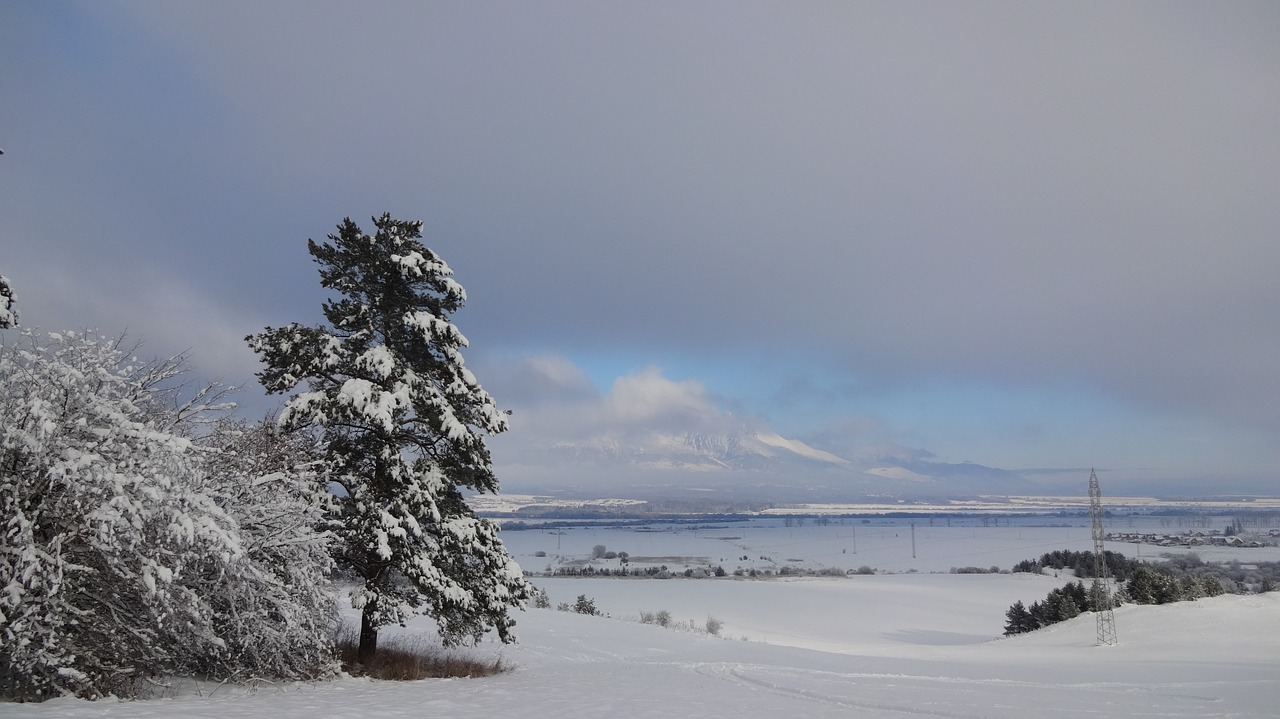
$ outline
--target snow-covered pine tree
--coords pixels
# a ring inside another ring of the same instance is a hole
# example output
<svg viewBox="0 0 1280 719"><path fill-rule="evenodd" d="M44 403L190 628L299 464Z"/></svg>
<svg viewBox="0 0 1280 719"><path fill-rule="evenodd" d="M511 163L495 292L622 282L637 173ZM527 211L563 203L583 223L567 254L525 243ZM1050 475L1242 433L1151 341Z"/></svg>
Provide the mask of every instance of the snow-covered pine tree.
<svg viewBox="0 0 1280 719"><path fill-rule="evenodd" d="M1010 636L1035 630L1039 626L1021 600L1017 600L1006 612L1006 622L1004 636Z"/></svg>
<svg viewBox="0 0 1280 719"><path fill-rule="evenodd" d="M0 329L12 328L18 326L18 314L15 305L14 294L9 280L0 274Z"/></svg>
<svg viewBox="0 0 1280 719"><path fill-rule="evenodd" d="M323 244L308 240L309 252L320 266L321 284L338 295L323 305L328 326L289 325L246 338L266 366L257 376L270 393L287 393L305 382L306 390L292 395L280 417L286 429L312 425L322 427L331 481L339 486L339 560L364 580L351 596L353 607L363 610L358 660L367 662L376 650L379 627L422 612L433 617L446 644L477 640L492 628L503 641L512 641L510 608L522 606L532 591L500 540L494 523L476 517L463 500L462 489L496 493L497 483L483 437L506 430L506 418L464 365L461 351L468 341L449 320L467 298L448 265L421 242L421 222L395 220L385 214L374 219L375 235L368 236L348 217Z"/></svg>

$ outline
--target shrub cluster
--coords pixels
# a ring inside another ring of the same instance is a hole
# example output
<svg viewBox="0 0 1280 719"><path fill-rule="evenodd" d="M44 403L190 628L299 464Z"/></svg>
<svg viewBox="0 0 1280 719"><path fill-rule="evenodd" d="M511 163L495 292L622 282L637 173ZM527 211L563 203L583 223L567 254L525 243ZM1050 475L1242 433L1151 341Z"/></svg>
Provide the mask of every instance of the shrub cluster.
<svg viewBox="0 0 1280 719"><path fill-rule="evenodd" d="M637 568L625 566L616 568L591 566L563 566L552 569L548 567L547 573L553 576L591 577L623 577L667 579L677 576L697 579L713 577L717 578L730 576L751 578L781 576L788 577L840 577L856 574L874 574L875 570L868 566L847 570L837 567L805 568L787 564L778 569L737 568L731 573L719 565L707 568L687 568L674 572L666 566Z"/></svg>
<svg viewBox="0 0 1280 719"><path fill-rule="evenodd" d="M650 567L642 569L638 568L633 569L626 566L616 568L604 567L596 567L592 565L587 565L581 567L567 566L557 567L550 573L556 576L595 577L608 577L612 576L621 577L651 577L662 571L666 571L665 566L661 569Z"/></svg>
<svg viewBox="0 0 1280 719"><path fill-rule="evenodd" d="M654 624L666 628L671 626L672 620L670 613L666 610L659 610L655 612L640 611L640 622L643 624Z"/></svg>
<svg viewBox="0 0 1280 719"><path fill-rule="evenodd" d="M574 604L563 602L557 605L557 611L572 612L593 616L598 616L602 614L596 607L593 599L581 594L577 598Z"/></svg>
<svg viewBox="0 0 1280 719"><path fill-rule="evenodd" d="M329 534L321 530L326 506L316 487L315 449L305 434L282 435L268 422L255 425L227 420L215 386L182 403L176 393L186 368L183 357L141 363L121 341L80 332L37 336L28 332L19 342L0 346L0 609L0 696L32 702L67 693L92 698L109 694L131 695L141 680L169 674L227 677L308 678L331 670L333 599L324 574L331 568Z"/></svg>
<svg viewBox="0 0 1280 719"><path fill-rule="evenodd" d="M1143 567L1169 575L1186 586L1194 578L1203 586L1209 578L1216 580L1224 591L1235 593L1269 591L1280 584L1280 562L1252 562L1246 565L1234 560L1227 562L1205 562L1195 553L1167 554L1159 564L1147 564L1107 550L1104 554L1110 575L1121 582L1127 581ZM1060 550L1044 554L1039 560L1025 560L1014 565L1013 572L1040 572L1043 568L1072 569L1077 577L1090 578L1093 572L1093 552ZM1173 596L1179 592L1165 591L1166 595ZM1146 596L1146 591L1140 591L1139 596ZM1187 591L1195 595L1195 589Z"/></svg>
<svg viewBox="0 0 1280 719"><path fill-rule="evenodd" d="M950 568L950 573L955 574L997 574L1001 572L998 566L994 565L988 568L984 568L972 566L962 567L954 567Z"/></svg>
<svg viewBox="0 0 1280 719"><path fill-rule="evenodd" d="M1280 583L1280 562L1259 561L1243 564L1235 560L1224 562L1204 562L1195 552L1167 556L1159 566L1179 576L1194 576L1202 580L1206 577L1216 578L1225 591L1232 593L1265 592L1274 591Z"/></svg>
<svg viewBox="0 0 1280 719"><path fill-rule="evenodd" d="M1104 606L1105 598L1093 595L1092 591L1086 590L1082 582L1076 581L1050 591L1043 602L1033 602L1029 609L1020 600L1014 603L1006 612L1006 624L1004 634L1008 636L1033 631L1042 627L1073 618L1084 612L1093 611Z"/></svg>
<svg viewBox="0 0 1280 719"><path fill-rule="evenodd" d="M713 636L719 636L725 623L719 619L709 615L700 628L692 619L686 624L675 623L667 610L659 610L655 612L647 611L641 611L639 621L643 624L651 624L666 628L682 628L691 631L702 631Z"/></svg>
<svg viewBox="0 0 1280 719"><path fill-rule="evenodd" d="M723 626L723 621L709 615L704 625L704 630L709 634L713 636L719 636Z"/></svg>
<svg viewBox="0 0 1280 719"><path fill-rule="evenodd" d="M122 339L77 332L0 339L0 697L27 702L69 693L89 698L132 693L140 682L167 675L225 678L307 678L334 673L334 600L327 575L336 561L361 580L349 597L362 616L358 653L362 665L376 658L378 628L420 614L434 618L444 645L478 641L492 629L503 643L514 640L509 609L522 605L532 591L489 520L477 517L462 498L464 491L495 492L498 486L484 438L507 430L506 416L461 362L466 340L449 318L467 299L447 264L421 242L421 222L394 220L384 212L370 237L347 217L326 242L307 241L323 286L334 293L322 306L326 324L278 326L244 338L263 363L258 379L269 394L290 395L275 421L235 421L218 385L195 387L184 383L185 355L145 362ZM0 276L0 330L17 325L12 287Z"/></svg>
<svg viewBox="0 0 1280 719"><path fill-rule="evenodd" d="M1193 553L1169 557L1163 564L1146 564L1106 551L1109 569L1119 577L1121 583L1113 601L1141 604L1163 604L1221 595L1226 592L1269 591L1276 589L1280 576L1280 562L1260 562L1247 569L1238 562L1206 563ZM1019 634L1072 618L1083 612L1096 610L1101 601L1077 581L1051 591L1043 602L1034 602L1029 609L1019 600L1006 611L1005 635ZM1064 551L1047 553L1039 560L1026 560L1015 565L1014 571L1040 571L1041 567L1070 568L1088 575L1092 570L1093 552Z"/></svg>
<svg viewBox="0 0 1280 719"><path fill-rule="evenodd" d="M1056 550L1042 555L1038 560L1032 559L1021 561L1013 566L1012 572L1020 572L1039 573L1043 568L1064 569L1071 569L1076 577L1085 578L1093 578L1096 555L1091 551ZM1104 558L1109 576L1118 580L1127 579L1142 563L1108 550L1104 550Z"/></svg>
<svg viewBox="0 0 1280 719"><path fill-rule="evenodd" d="M1163 604L1181 601L1193 600L1208 596L1217 596L1225 593L1222 584L1216 577L1207 574L1195 575L1160 566L1141 565L1130 577L1123 587L1121 595L1122 599L1138 604Z"/></svg>

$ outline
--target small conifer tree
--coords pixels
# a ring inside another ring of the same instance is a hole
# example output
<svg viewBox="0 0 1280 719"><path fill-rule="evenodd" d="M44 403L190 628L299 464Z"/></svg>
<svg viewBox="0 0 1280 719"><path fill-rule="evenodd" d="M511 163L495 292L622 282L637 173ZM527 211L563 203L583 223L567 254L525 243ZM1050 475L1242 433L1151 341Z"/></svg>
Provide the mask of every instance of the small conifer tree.
<svg viewBox="0 0 1280 719"><path fill-rule="evenodd" d="M1021 600L1017 600L1006 613L1007 620L1004 633L1007 636L1033 631L1038 625Z"/></svg>

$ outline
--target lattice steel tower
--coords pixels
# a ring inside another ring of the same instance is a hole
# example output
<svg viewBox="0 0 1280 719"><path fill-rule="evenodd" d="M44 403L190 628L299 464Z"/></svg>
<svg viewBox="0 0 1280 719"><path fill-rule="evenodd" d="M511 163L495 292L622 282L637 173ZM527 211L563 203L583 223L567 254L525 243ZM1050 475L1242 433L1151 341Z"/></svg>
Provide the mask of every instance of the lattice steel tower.
<svg viewBox="0 0 1280 719"><path fill-rule="evenodd" d="M1109 580L1109 573L1103 546L1104 533L1101 494L1096 472L1091 470L1089 482L1090 512L1095 563L1094 570L1094 577L1091 589L1091 599L1094 606L1097 620L1097 645L1115 645L1117 641Z"/></svg>

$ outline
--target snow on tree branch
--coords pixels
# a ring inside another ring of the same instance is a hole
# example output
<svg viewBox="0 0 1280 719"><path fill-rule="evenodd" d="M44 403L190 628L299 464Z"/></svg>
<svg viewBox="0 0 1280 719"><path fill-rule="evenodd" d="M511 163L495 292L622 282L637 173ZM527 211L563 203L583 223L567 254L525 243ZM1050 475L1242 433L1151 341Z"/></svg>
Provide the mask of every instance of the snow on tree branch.
<svg viewBox="0 0 1280 719"><path fill-rule="evenodd" d="M322 243L308 241L308 250L320 268L321 285L338 294L322 306L327 325L271 328L245 339L264 362L259 378L268 392L293 392L279 419L284 428L318 427L323 433L330 482L337 482L347 491L336 519L342 560L363 578L363 586L352 592L352 606L363 610L360 657L368 659L376 647L377 627L422 611L434 617L447 643L475 639L494 628L503 640L511 640L508 607L521 605L531 591L489 522L475 518L458 493L462 487L495 492L498 486L482 436L507 430L505 415L464 365L461 352L468 342L450 319L467 298L449 266L420 241L422 222L394 220L386 214L374 219L375 233L369 236L348 218Z"/></svg>
<svg viewBox="0 0 1280 719"><path fill-rule="evenodd" d="M12 328L18 326L19 317L15 306L14 293L9 280L0 274L0 329Z"/></svg>
<svg viewBox="0 0 1280 719"><path fill-rule="evenodd" d="M139 362L120 338L104 339L91 333L27 334L18 343L0 345L0 627L0 695L35 701L66 693L92 697L130 693L135 678L177 673L223 677L244 671L277 676L309 676L330 666L328 628L333 612L323 577L329 566L328 535L317 531L324 505L313 483L315 458L280 441L257 440L254 431L223 425L198 433L195 422L218 392L197 392L194 400L175 405L169 392L184 370L180 359ZM249 490L271 476L272 491Z"/></svg>

